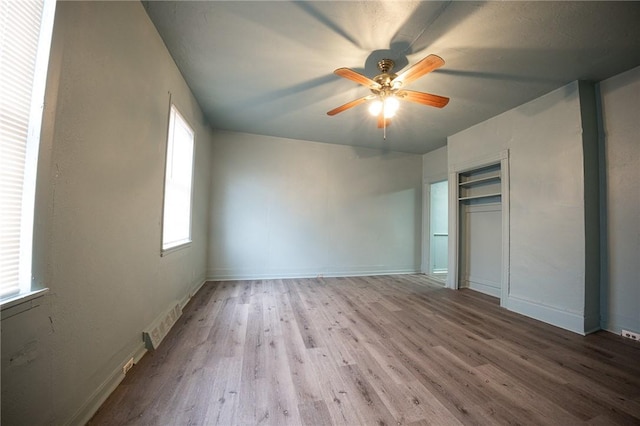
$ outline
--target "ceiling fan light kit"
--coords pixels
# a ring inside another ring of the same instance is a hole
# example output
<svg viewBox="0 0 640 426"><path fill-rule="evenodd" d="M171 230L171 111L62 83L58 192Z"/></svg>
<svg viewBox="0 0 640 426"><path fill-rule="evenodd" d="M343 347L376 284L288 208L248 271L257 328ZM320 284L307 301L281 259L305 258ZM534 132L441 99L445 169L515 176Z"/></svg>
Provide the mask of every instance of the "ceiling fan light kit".
<svg viewBox="0 0 640 426"><path fill-rule="evenodd" d="M383 136L386 140L386 127L390 124L390 120L396 113L399 107L399 100L405 100L433 107L442 108L449 102L449 98L422 92L412 91L403 89L404 86L430 72L444 65L444 60L436 55L429 55L399 75L391 73L395 63L390 59L383 59L377 64L381 73L371 79L349 68L341 68L334 70L335 74L369 88L372 94L347 103L327 112L328 116L332 116L368 101L373 101L369 107L370 114L378 117L378 127L384 129Z"/></svg>
<svg viewBox="0 0 640 426"><path fill-rule="evenodd" d="M382 113L385 118L392 118L396 113L399 107L399 100L394 96L392 95L387 97L373 100L370 104L369 109L370 115L377 116Z"/></svg>

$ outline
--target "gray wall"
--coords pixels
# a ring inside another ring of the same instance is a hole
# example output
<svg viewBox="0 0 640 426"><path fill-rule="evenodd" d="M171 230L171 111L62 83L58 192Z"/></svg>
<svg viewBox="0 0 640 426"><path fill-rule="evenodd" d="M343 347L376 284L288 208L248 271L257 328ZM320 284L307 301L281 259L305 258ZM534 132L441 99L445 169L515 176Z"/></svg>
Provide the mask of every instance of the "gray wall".
<svg viewBox="0 0 640 426"><path fill-rule="evenodd" d="M461 164L508 149L510 157L510 277L509 299L505 306L522 313L577 332L585 332L585 322L592 323L590 316L599 314L585 311L585 210L583 156L583 145L579 83L575 82L537 99L470 128L448 138L448 159L450 165Z"/></svg>
<svg viewBox="0 0 640 426"><path fill-rule="evenodd" d="M445 146L423 155L423 179L425 183L429 183L447 179L448 175L448 160L447 147Z"/></svg>
<svg viewBox="0 0 640 426"><path fill-rule="evenodd" d="M431 177L447 157L446 148L424 157L252 135L210 132L194 99L141 5L133 2L89 3L59 2L49 72L38 180L34 264L34 282L52 290L29 310L2 319L2 425L82 423L121 378L121 368L127 358L142 354L141 332L176 301L184 302L205 277L240 277L401 272L417 270L420 262L421 176ZM514 296L554 318L584 316L585 230L581 108L576 82L450 138L449 163L509 148L511 153L512 187L512 283ZM640 68L601 83L606 159L606 255L603 295L604 326L615 331L622 326L640 332L639 246L638 133L637 101L640 90ZM169 93L196 130L196 172L193 246L163 258L159 256L163 177Z"/></svg>
<svg viewBox="0 0 640 426"><path fill-rule="evenodd" d="M422 160L420 155L408 154L238 133L216 132L214 138L211 191L209 278L213 279L375 274L419 271L420 266L421 222L421 186Z"/></svg>
<svg viewBox="0 0 640 426"><path fill-rule="evenodd" d="M603 270L602 289L602 300L603 328L616 332L625 329L640 333L640 149L640 67L639 67L599 83L602 117L602 134L604 145L604 164L606 169L605 218L603 249L605 261Z"/></svg>
<svg viewBox="0 0 640 426"><path fill-rule="evenodd" d="M141 332L176 301L184 301L206 276L211 134L196 103L140 2L59 2L57 8L47 90L37 194L34 279L37 284L50 288L50 294L38 300L38 307L2 320L2 425L80 423L122 377L121 367L129 357L142 354ZM162 197L169 94L196 131L196 153L193 246L160 258Z"/></svg>

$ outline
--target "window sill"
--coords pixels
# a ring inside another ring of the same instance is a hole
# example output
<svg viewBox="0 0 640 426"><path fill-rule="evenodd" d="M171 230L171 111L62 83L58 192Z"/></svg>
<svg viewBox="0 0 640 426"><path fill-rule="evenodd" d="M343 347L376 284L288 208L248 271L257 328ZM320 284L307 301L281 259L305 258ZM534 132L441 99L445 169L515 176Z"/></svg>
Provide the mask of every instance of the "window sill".
<svg viewBox="0 0 640 426"><path fill-rule="evenodd" d="M42 289L36 290L26 293L20 294L4 300L0 302L1 318L3 320L36 307L40 305L40 298L44 296L49 292L49 288Z"/></svg>
<svg viewBox="0 0 640 426"><path fill-rule="evenodd" d="M161 254L160 252L161 257L164 257L170 254L190 247L192 243L192 241L187 242L170 248L161 250Z"/></svg>

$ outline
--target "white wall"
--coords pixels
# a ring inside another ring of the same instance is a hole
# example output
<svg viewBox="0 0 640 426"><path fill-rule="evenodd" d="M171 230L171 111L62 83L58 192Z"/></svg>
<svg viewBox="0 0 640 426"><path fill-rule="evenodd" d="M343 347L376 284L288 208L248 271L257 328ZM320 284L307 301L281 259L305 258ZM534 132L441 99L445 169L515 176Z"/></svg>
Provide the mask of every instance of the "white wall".
<svg viewBox="0 0 640 426"><path fill-rule="evenodd" d="M522 313L580 333L585 332L585 323L592 322L597 313L585 312L585 231L583 145L579 83L574 82L537 99L463 131L448 138L448 159L450 166L467 163L508 149L510 158L510 278L509 299L504 306Z"/></svg>
<svg viewBox="0 0 640 426"><path fill-rule="evenodd" d="M421 194L421 155L416 155L238 133L215 132L214 139L211 192L209 278L220 279L376 274L418 271L420 266Z"/></svg>
<svg viewBox="0 0 640 426"><path fill-rule="evenodd" d="M183 301L205 278L207 252L210 149L211 135L200 110L163 43L139 2L58 2L47 89L37 193L34 281L49 288L51 293L38 301L39 307L2 320L2 425L81 423L122 376L121 369L126 360L143 352L141 332L176 301ZM160 258L160 235L165 147L170 94L196 131L196 154L193 243L191 247Z"/></svg>
<svg viewBox="0 0 640 426"><path fill-rule="evenodd" d="M605 259L602 284L602 300L603 328L616 332L625 329L640 333L640 149L640 67L604 81L599 84L601 99L602 125L606 171L606 187L605 192L606 206L604 244Z"/></svg>

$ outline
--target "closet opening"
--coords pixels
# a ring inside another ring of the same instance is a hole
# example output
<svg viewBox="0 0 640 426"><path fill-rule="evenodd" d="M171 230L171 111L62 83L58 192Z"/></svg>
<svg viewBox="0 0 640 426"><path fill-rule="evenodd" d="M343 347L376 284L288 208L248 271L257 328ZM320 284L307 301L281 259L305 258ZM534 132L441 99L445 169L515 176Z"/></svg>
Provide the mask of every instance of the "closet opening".
<svg viewBox="0 0 640 426"><path fill-rule="evenodd" d="M501 306L507 306L509 298L509 172L508 149L493 155L463 163L451 165L449 169L449 246L447 287L454 289L467 288L499 298Z"/></svg>

